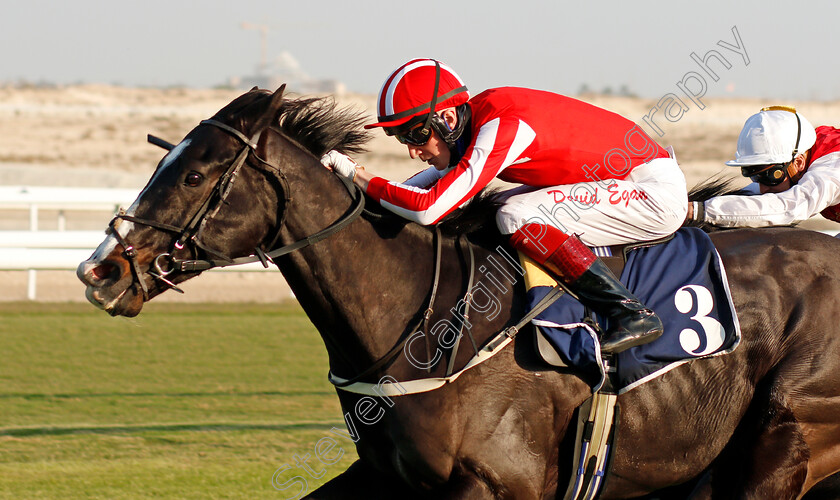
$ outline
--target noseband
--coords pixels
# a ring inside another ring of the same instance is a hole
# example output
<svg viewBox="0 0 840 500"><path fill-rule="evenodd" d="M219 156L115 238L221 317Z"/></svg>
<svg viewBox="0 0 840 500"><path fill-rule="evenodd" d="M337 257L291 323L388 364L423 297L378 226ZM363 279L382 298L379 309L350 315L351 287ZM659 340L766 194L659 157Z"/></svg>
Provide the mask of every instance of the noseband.
<svg viewBox="0 0 840 500"><path fill-rule="evenodd" d="M187 224L180 227L127 214L122 210L109 222L109 231L124 249L122 256L130 263L132 273L142 289L144 301L149 299L148 289L134 247L120 234L116 227L119 220L124 220L147 226L178 235L169 252L158 254L151 262L150 268L145 273L160 281L173 290L185 293L166 277L175 272L199 272L214 268L260 262L266 268L278 257L313 244L341 230L361 215L364 210L365 198L361 189L343 176L339 176L354 202L350 210L330 226L307 237L269 252L260 247L256 247L252 256L231 258L205 245L198 237L205 224L216 215L229 195L236 177L244 164L272 174L278 181L284 202L282 214L274 236L267 248L272 248L279 238L291 200L289 184L282 170L263 159L256 153L257 143L263 130L259 130L251 139L239 131L219 121L210 119L201 121L200 124L214 126L232 135L244 144L234 160L219 179L211 192ZM182 249L189 245L193 255L197 255L199 250L218 258L181 260L173 257L174 251ZM149 136L150 142L170 150L175 147L160 139ZM251 155L256 159L259 166L246 162Z"/></svg>

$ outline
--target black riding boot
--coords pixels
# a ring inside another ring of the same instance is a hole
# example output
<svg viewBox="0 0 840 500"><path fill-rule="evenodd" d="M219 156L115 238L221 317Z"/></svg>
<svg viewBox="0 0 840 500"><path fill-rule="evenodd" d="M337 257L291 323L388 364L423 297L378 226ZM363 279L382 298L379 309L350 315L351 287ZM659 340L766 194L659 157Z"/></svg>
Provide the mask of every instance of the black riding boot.
<svg viewBox="0 0 840 500"><path fill-rule="evenodd" d="M641 303L632 293L627 290L600 259L596 259L589 268L575 281L567 284L570 290L578 296L580 301L598 314L608 318L608 329L600 340L601 351L607 353L618 353L633 347L651 342L661 336L664 330L662 322L656 314Z"/></svg>
<svg viewBox="0 0 840 500"><path fill-rule="evenodd" d="M536 261L563 283L579 298L580 302L608 320L608 329L600 340L601 351L607 353L617 353L638 345L649 343L663 334L663 325L658 316L639 301L632 293L628 291L597 256L574 235L567 235L554 227L531 223L524 226L511 236L511 245Z"/></svg>

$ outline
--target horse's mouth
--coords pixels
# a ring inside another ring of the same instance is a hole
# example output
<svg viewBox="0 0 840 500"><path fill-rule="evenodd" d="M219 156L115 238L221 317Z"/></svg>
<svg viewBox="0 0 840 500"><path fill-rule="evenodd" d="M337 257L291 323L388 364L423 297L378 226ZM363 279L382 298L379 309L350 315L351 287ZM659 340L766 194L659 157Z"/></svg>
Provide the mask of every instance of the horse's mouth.
<svg viewBox="0 0 840 500"><path fill-rule="evenodd" d="M133 286L126 288L114 296L110 294L110 290L102 288L98 288L88 285L86 289L85 295L89 302L98 308L103 310L112 316L118 316L133 317L137 315L141 312L143 305L143 300L141 295L135 292L135 287Z"/></svg>
<svg viewBox="0 0 840 500"><path fill-rule="evenodd" d="M88 261L81 263L77 269L77 276L86 286L85 296L91 304L105 311L112 316L120 316L133 317L140 313L144 302L143 297L139 290L139 286L132 278L132 274L123 275L114 280L113 274L103 272L102 266Z"/></svg>

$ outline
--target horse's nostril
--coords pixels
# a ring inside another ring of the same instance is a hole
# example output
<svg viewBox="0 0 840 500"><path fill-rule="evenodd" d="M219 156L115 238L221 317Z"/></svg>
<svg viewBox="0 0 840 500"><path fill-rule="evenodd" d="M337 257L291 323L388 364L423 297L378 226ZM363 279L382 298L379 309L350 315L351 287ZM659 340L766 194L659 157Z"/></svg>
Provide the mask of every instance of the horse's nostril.
<svg viewBox="0 0 840 500"><path fill-rule="evenodd" d="M103 280L110 276L116 267L112 264L104 263L106 264L101 264L95 267L91 270L92 274L99 280Z"/></svg>

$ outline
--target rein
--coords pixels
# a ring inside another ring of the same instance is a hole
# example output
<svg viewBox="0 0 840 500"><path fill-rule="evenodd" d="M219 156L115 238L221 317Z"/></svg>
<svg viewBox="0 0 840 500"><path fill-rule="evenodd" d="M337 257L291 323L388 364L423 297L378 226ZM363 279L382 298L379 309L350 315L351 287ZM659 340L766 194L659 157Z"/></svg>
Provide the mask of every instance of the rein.
<svg viewBox="0 0 840 500"><path fill-rule="evenodd" d="M254 166L246 161L252 154L267 171L275 175L282 187L286 204L290 203L288 183L282 171L258 156L256 150L261 131L249 138L236 129L216 120L208 119L199 123L217 127L239 139L244 145L203 203L187 224L181 227L138 217L121 212L115 216L109 224L110 232L124 249L123 256L130 263L132 271L143 292L144 300L148 300L148 289L134 249L116 229L117 221L121 219L180 235L173 245L175 249L182 249L187 244L219 258L217 259L177 259L172 256L172 251L158 255L152 260L155 270L145 272L182 294L184 292L166 277L173 272L199 272L211 269L260 262L266 269L277 258L320 241L341 230L361 215L364 210L365 198L360 188L342 176L338 176L354 201L352 208L338 220L324 229L302 239L271 251L267 253L259 247L255 248L254 254L246 257L230 258L202 243L198 237L202 228L220 209L230 192L238 172L245 165ZM170 150L175 147L160 139L150 136L148 141ZM271 245L278 239L284 220L281 219ZM164 258L168 258L168 269L164 270L159 262Z"/></svg>
<svg viewBox="0 0 840 500"><path fill-rule="evenodd" d="M173 260L172 262L176 269L182 272L191 272L202 271L214 268L260 262L265 268L277 258L325 239L343 229L361 215L364 210L365 198L361 188L342 176L336 176L341 180L354 202L352 208L338 220L322 230L295 242L266 253L259 247L255 249L255 254L250 256L231 259L217 260ZM279 174L282 180L283 190L288 196L289 189L287 181L279 168L271 165L256 154L256 143L259 133L250 141L240 132L220 122L213 120L205 120L200 123L217 126L228 132L232 133L247 145L243 149L243 153L252 151L254 155L260 162ZM274 241L278 239L284 220L281 220Z"/></svg>

